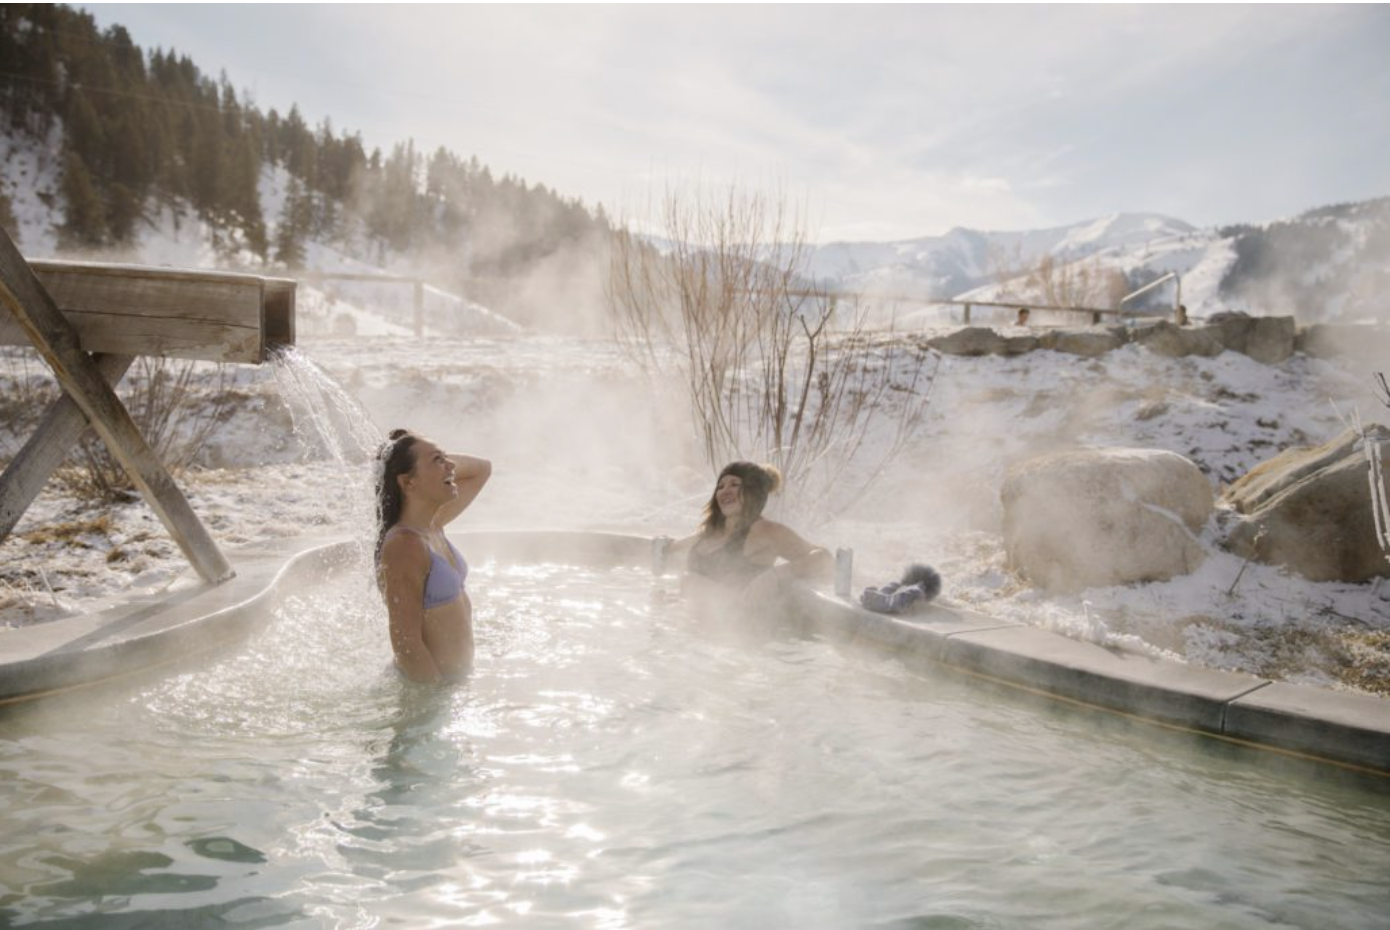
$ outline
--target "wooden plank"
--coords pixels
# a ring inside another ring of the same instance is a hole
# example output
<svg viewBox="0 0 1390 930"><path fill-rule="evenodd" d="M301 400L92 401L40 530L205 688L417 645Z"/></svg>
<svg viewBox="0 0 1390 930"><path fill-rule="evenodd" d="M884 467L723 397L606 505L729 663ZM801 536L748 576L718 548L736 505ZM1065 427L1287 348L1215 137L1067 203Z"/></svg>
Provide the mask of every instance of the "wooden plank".
<svg viewBox="0 0 1390 930"><path fill-rule="evenodd" d="M72 398L168 530L200 576L211 584L233 576L234 572L140 432L92 359L81 350L79 335L53 301L7 234L0 228L0 303L10 312L54 372L59 384Z"/></svg>
<svg viewBox="0 0 1390 930"><path fill-rule="evenodd" d="M93 263L37 261L30 266L59 309L77 330L82 348L90 352L155 355L216 361L259 363L265 359L264 315L265 279L255 275ZM29 345L18 321L0 317L0 344Z"/></svg>
<svg viewBox="0 0 1390 930"><path fill-rule="evenodd" d="M6 538L40 492L50 476L62 463L88 426L87 419L69 395L63 394L48 410L34 433L0 476L0 542ZM132 356L99 355L93 358L96 368L110 385L117 385L134 360Z"/></svg>

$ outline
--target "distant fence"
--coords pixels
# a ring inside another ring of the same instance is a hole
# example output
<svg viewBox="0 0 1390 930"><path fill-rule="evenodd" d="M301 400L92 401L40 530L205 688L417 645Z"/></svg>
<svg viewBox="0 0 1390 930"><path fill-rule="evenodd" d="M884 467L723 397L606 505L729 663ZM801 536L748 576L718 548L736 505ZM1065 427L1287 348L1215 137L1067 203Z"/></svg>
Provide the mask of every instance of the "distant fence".
<svg viewBox="0 0 1390 930"><path fill-rule="evenodd" d="M409 285L413 287L413 322L414 334L418 337L422 336L424 331L424 295L426 282L419 278L378 273L361 273L305 271L298 276L310 284L320 285L329 280L357 282L386 283Z"/></svg>
<svg viewBox="0 0 1390 930"><path fill-rule="evenodd" d="M789 296L803 298L824 298L831 301L832 306L840 300L875 301L915 304L923 307L938 306L962 307L962 323L971 324L974 307L999 308L1014 311L1016 324L1027 325L1033 312L1055 312L1090 316L1092 324L1100 324L1107 316L1122 319L1140 316L1153 316L1162 314L1142 314L1136 311L1125 309L1126 304L1170 281L1175 282L1175 295L1171 311L1172 321L1178 325L1188 325L1187 312L1181 297L1181 280L1178 272L1170 272L1122 297L1117 306L1106 308L1024 301L1003 301L961 298L942 299L920 295L910 295L885 292L840 292L807 288L787 291Z"/></svg>

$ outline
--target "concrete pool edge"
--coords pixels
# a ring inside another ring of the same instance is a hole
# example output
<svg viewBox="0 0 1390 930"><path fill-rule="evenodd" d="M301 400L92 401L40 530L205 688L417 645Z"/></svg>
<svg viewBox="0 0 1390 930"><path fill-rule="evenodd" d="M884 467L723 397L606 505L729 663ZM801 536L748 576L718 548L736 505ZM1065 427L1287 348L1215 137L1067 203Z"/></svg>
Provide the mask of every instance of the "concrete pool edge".
<svg viewBox="0 0 1390 930"><path fill-rule="evenodd" d="M937 604L904 616L884 616L805 586L793 591L793 618L799 627L835 645L865 649L892 656L915 668L928 664L948 667L1007 687L1156 724L1384 776L1390 775L1390 700L1376 696L1273 681L1246 674L1209 669L1127 652Z"/></svg>
<svg viewBox="0 0 1390 930"><path fill-rule="evenodd" d="M287 582L303 577L314 569L325 570L349 557L354 544L340 540L306 537L293 537L271 543L263 543L228 552L236 575L217 585L201 583L153 597L136 597L107 608L30 626L0 631L0 708L85 689L208 653L249 634L265 621Z"/></svg>
<svg viewBox="0 0 1390 930"><path fill-rule="evenodd" d="M796 586L788 599L792 624L837 646L862 647L897 658L911 666L940 665L1020 690L1184 730L1382 775L1390 775L1390 699L1286 683L1123 652L1038 629L936 604L904 617L881 615L805 586ZM202 654L249 634L267 619L274 604L292 582L347 564L357 554L358 544L346 540L299 537L231 552L237 577L218 586L201 585L87 614L0 632L0 706L23 703L96 685ZM450 534L470 556L519 561L558 561L651 567L651 537L584 531L477 531Z"/></svg>

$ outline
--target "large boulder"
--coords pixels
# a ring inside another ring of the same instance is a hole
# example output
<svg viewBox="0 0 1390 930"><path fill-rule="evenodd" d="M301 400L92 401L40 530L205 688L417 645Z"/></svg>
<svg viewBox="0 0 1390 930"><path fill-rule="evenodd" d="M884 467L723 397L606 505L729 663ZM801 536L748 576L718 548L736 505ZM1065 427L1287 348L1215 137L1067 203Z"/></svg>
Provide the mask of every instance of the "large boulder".
<svg viewBox="0 0 1390 930"><path fill-rule="evenodd" d="M1193 571L1203 562L1206 554L1195 536L1213 511L1214 497L1210 483L1193 462L1175 453L1157 450L1112 448L1054 453L1023 462L1009 471L1002 490L1004 542L1010 566L1038 585L1054 592L1074 592L1085 588L1164 580Z"/></svg>
<svg viewBox="0 0 1390 930"><path fill-rule="evenodd" d="M1226 545L1236 554L1262 562L1284 566L1313 581L1363 582L1374 577L1390 575L1390 565L1376 540L1369 479L1369 465L1357 433L1351 429L1319 447L1290 449L1253 469L1227 489L1222 500L1241 516L1227 535ZM1390 431L1377 425L1366 430L1371 441L1381 445L1383 459L1390 461Z"/></svg>
<svg viewBox="0 0 1390 930"><path fill-rule="evenodd" d="M1295 346L1296 326L1293 317L1253 317L1238 311L1227 311L1214 314L1208 318L1207 328L1214 331L1223 345L1232 350L1245 354L1258 361L1267 364L1276 364L1292 356Z"/></svg>
<svg viewBox="0 0 1390 930"><path fill-rule="evenodd" d="M1383 368L1386 359L1390 359L1390 326L1378 324L1332 324L1316 323L1298 330L1295 341L1296 349L1312 356L1323 358L1346 357L1362 363L1372 363Z"/></svg>
<svg viewBox="0 0 1390 930"><path fill-rule="evenodd" d="M1156 354L1175 358L1193 355L1213 357L1224 351L1225 347L1217 337L1205 327L1180 327L1169 321L1158 320L1141 323L1135 326L1131 339Z"/></svg>
<svg viewBox="0 0 1390 930"><path fill-rule="evenodd" d="M1126 340L1126 333L1122 327L1089 327L1091 328L1058 331L1044 346L1055 351L1087 357L1098 357L1121 347Z"/></svg>
<svg viewBox="0 0 1390 930"><path fill-rule="evenodd" d="M1031 334L1004 336L989 327L965 327L949 334L928 340L928 346L944 354L964 356L1003 355L1019 355L1038 349L1038 337Z"/></svg>

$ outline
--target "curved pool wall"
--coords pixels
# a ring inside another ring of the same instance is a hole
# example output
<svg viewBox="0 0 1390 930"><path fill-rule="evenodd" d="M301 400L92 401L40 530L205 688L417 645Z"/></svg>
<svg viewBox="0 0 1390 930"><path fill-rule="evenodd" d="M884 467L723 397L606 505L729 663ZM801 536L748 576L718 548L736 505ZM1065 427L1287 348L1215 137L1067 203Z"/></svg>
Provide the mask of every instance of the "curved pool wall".
<svg viewBox="0 0 1390 930"><path fill-rule="evenodd" d="M871 649L919 670L947 668L1016 690L1135 719L1381 776L1390 776L1390 701L1378 697L1290 684L1133 654L937 603L900 617L880 615L802 585L788 596L785 621L795 629L841 647ZM218 586L200 586L142 602L0 633L0 706L22 704L146 672L222 648L248 635L268 618L276 601L302 583L351 565L360 555L356 542L299 538L232 553L237 577ZM650 566L653 540L643 536L587 532L517 531L450 534L470 555L503 561Z"/></svg>

